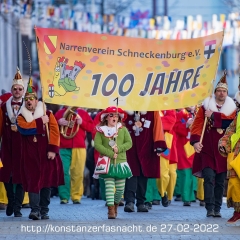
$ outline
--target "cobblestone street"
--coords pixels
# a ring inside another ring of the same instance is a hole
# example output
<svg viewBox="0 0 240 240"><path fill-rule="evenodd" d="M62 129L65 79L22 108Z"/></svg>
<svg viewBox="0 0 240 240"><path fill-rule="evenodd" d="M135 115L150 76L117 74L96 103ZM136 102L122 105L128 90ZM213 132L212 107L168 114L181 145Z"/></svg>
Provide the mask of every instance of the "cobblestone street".
<svg viewBox="0 0 240 240"><path fill-rule="evenodd" d="M185 239L240 239L240 223L229 226L226 222L232 215L232 209L228 209L224 202L221 212L223 218L206 218L206 213L205 208L199 206L199 202L193 203L191 207L183 207L181 202L172 202L168 208L156 205L147 213L139 213L135 211L134 213L124 213L123 207L119 207L118 219L112 220L107 220L107 209L103 200L92 200L89 198L83 198L80 205L70 203L65 205L60 205L59 200L57 197L51 199L50 212L50 220L45 220L33 221L28 219L29 209L22 209L23 218L6 217L5 211L0 211L0 239L94 239Z"/></svg>

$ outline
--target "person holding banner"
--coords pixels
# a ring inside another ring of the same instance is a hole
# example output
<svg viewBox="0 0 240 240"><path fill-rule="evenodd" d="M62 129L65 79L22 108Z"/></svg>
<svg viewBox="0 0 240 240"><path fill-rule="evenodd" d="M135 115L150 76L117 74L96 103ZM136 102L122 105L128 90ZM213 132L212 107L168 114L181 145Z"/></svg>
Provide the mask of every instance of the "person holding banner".
<svg viewBox="0 0 240 240"><path fill-rule="evenodd" d="M65 106L55 114L55 116L60 128L60 153L63 164L64 170L64 175L65 185L61 186L58 188L61 204L67 204L71 196L72 204L80 204L80 203L84 190L83 182L84 178L84 171L86 159L86 146L85 142L86 132L92 132L94 128L93 122L91 118L88 113L84 110L80 108L74 107L67 107Z"/></svg>
<svg viewBox="0 0 240 240"><path fill-rule="evenodd" d="M45 112L45 107L42 102L37 100L37 94L30 78L26 94L25 93L24 103L17 118L17 125L22 137L22 157L21 161L22 183L25 191L29 192L31 211L29 215L29 219L35 220L46 219L50 219L48 214L50 201L51 187L57 187L64 184L64 180L62 163L59 154L60 135L58 125L54 116L50 111Z"/></svg>
<svg viewBox="0 0 240 240"><path fill-rule="evenodd" d="M127 159L133 174L132 178L126 180L125 192L124 193L125 204L124 211L127 212L134 212L134 204L136 199L137 212L148 212L148 209L145 205L146 198L145 197L147 185L148 178L160 178L160 167L159 154L165 151L167 148L165 141L162 123L160 115L158 111L152 112L154 111L128 111L128 116L126 120L126 126L131 136L133 143L133 147L127 151Z"/></svg>
<svg viewBox="0 0 240 240"><path fill-rule="evenodd" d="M99 174L99 177L104 179L105 185L106 198L108 209L108 219L115 219L117 216L117 209L122 196L124 191L125 183L125 179L131 177L132 173L127 161L126 152L128 150L132 147L132 141L129 133L122 123L126 119L127 115L121 108L113 107L108 107L100 113L99 117L100 119L100 124L96 128L97 131L94 139L94 143L95 149L101 154L99 155L105 156L111 159L109 168L108 173L104 174ZM114 188L116 189L114 194Z"/></svg>
<svg viewBox="0 0 240 240"><path fill-rule="evenodd" d="M217 84L214 92L214 96L209 97L205 99L202 106L198 111L191 128L191 134L190 141L196 151L194 158L192 171L194 176L204 178L204 195L205 207L207 211L207 217L221 217L220 209L221 209L224 187L224 181L226 177L227 165L227 159L221 155L218 150L218 141L224 134L227 128L235 117L236 115L236 106L233 100L228 95L228 86L226 78L226 71ZM205 118L207 120L205 129L203 129ZM201 142L201 133L203 137Z"/></svg>
<svg viewBox="0 0 240 240"><path fill-rule="evenodd" d="M5 101L7 102L3 103L0 109L0 129L1 149L1 158L3 166L0 171L0 181L3 182L6 190L8 201L6 211L6 215L10 217L13 213L15 217L22 217L21 209L24 196L24 192L22 184L21 167L21 135L17 129L16 120L23 102L22 98L24 93L24 83L19 69L17 67L17 72L13 80L12 85L11 92L12 96L8 93L4 94L1 98L3 102ZM14 184L16 184L16 188L14 192Z"/></svg>

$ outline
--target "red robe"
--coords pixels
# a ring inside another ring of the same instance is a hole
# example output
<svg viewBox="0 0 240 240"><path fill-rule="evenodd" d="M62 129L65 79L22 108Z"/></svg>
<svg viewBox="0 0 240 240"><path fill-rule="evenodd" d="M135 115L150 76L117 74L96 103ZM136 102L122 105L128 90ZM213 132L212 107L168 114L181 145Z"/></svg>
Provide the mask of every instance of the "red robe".
<svg viewBox="0 0 240 240"><path fill-rule="evenodd" d="M184 145L185 145L190 142L190 129L186 127L186 123L188 120L188 119L193 117L191 113L189 113L185 108L177 113L177 120L175 125L174 128L176 134L177 142L178 163L178 169L181 170L185 169L192 168L192 165L194 157L194 152L191 156L187 156L187 155L184 149Z"/></svg>
<svg viewBox="0 0 240 240"><path fill-rule="evenodd" d="M204 101L204 105L199 109L196 116L191 128L191 134L190 141L193 146L195 143L200 141L202 131L204 123L205 116L205 112L208 108L213 111L213 115L214 119L213 121L208 118L207 124L205 129L202 143L203 147L200 153L195 153L192 170L193 174L198 177L202 177L202 170L207 167L209 167L214 170L218 173L227 172L227 159L220 154L218 150L218 143L219 139L223 137L226 129L230 124L236 115L236 106L234 102L231 98L227 97L220 113L216 108L216 104L208 104L206 100ZM211 101L215 101L213 97Z"/></svg>
<svg viewBox="0 0 240 240"><path fill-rule="evenodd" d="M25 191L30 192L39 193L40 190L45 187L57 187L60 185L64 185L64 176L62 163L61 159L59 155L59 151L60 137L58 125L54 116L51 112L47 111L47 115L49 116L49 135L50 137L48 142L47 133L42 121L43 112L37 115L40 117L35 118L31 121L27 115L26 111L30 112L24 107L24 109L22 108L21 114L18 116L17 121L19 131L22 135L22 166L21 170L22 174L22 181L23 187ZM56 156L54 160L49 160L46 153L51 152L55 152ZM40 109L39 108L36 109L35 112ZM33 141L35 137L37 141Z"/></svg>
<svg viewBox="0 0 240 240"><path fill-rule="evenodd" d="M160 178L160 165L159 156L153 151L157 148L161 148L166 149L166 143L165 143L163 130L161 118L159 112L148 111L144 114L140 112L140 120L142 124L143 129L139 136L135 136L133 128L135 122L134 118L134 114L129 114L128 112L128 116L125 122L126 126L131 136L133 144L132 148L127 151L127 160L130 166L133 176L140 176L141 169L145 177L154 178ZM144 127L144 121L150 121L150 127Z"/></svg>
<svg viewBox="0 0 240 240"><path fill-rule="evenodd" d="M0 182L3 182L8 183L10 179L11 175L12 177L12 183L16 184L20 184L22 183L21 174L20 167L21 169L21 135L18 131L16 132L11 130L11 123L7 113L6 103L5 103L1 106L0 111L0 139L2 140L1 145L1 153L0 157L2 161L3 167L4 168L0 168ZM7 100L11 102L11 99Z"/></svg>
<svg viewBox="0 0 240 240"><path fill-rule="evenodd" d="M176 145L176 137L174 129L174 126L176 122L176 111L174 110L168 110L164 111L160 111L162 112L161 118L163 126L164 132L165 134L166 132L171 135L172 135L172 140L171 147L161 154L164 158L168 159L170 164L173 164L178 162L178 159ZM166 135L165 138L166 140Z"/></svg>

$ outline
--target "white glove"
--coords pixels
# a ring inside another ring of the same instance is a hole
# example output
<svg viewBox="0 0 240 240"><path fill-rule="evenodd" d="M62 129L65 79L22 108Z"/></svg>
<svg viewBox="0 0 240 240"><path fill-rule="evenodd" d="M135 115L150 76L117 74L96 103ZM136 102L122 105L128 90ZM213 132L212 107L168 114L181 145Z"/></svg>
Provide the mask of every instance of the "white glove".
<svg viewBox="0 0 240 240"><path fill-rule="evenodd" d="M62 126L68 126L68 121L64 118L62 118L58 120L58 124Z"/></svg>
<svg viewBox="0 0 240 240"><path fill-rule="evenodd" d="M82 123L82 119L79 115L79 117L76 122L77 122L78 125L81 125Z"/></svg>

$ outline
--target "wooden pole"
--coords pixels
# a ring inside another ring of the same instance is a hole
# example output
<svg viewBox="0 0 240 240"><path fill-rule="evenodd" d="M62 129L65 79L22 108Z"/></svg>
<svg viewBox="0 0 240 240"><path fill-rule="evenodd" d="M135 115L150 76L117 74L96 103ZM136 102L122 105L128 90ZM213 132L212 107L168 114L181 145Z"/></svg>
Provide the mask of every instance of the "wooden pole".
<svg viewBox="0 0 240 240"><path fill-rule="evenodd" d="M208 110L209 108L209 104L212 97L214 93L214 83L215 81L218 68L221 55L222 49L222 43L221 46L221 50L220 52L218 61L217 66L215 73L215 76L213 81L212 82L212 89L213 87L212 93L210 97L208 105ZM202 142L206 126L207 121L207 117L205 117L204 123L201 135L200 142L201 144ZM223 33L222 42L223 44L224 34L224 30Z"/></svg>
<svg viewBox="0 0 240 240"><path fill-rule="evenodd" d="M42 79L41 76L41 69L40 71L40 80L42 88L41 87L42 91L42 95L43 109L44 115L46 115L46 107L44 99L44 90L41 80ZM47 122L45 125L48 139L48 143L50 139L49 136L49 126ZM36 41L37 51L38 49L38 41L36 33L36 24L34 27L35 33ZM40 68L42 67L40 66L39 66ZM39 54L39 51L38 52Z"/></svg>
<svg viewBox="0 0 240 240"><path fill-rule="evenodd" d="M118 115L118 97L115 99L116 101L117 112L116 112ZM114 167L116 167L116 157L114 160ZM116 129L116 134L118 131L117 126L118 122L117 120ZM115 142L117 146L117 136L119 135L116 135L116 137Z"/></svg>

